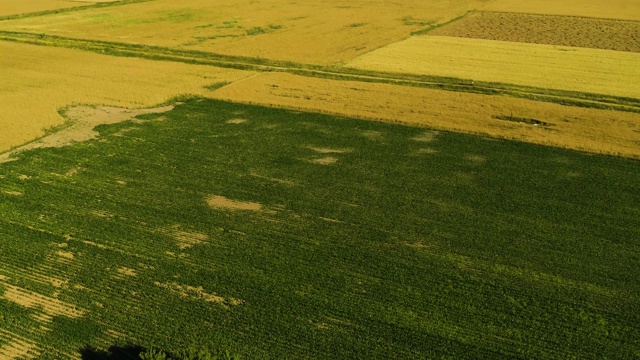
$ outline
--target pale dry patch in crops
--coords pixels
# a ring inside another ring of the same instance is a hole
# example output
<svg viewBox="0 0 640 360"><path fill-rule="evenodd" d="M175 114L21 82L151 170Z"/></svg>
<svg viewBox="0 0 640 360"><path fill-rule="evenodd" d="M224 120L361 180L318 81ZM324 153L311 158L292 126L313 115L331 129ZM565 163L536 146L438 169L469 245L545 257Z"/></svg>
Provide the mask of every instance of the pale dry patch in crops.
<svg viewBox="0 0 640 360"><path fill-rule="evenodd" d="M0 29L48 34L87 39L114 41L182 48L236 56L244 56L301 62L327 64L347 61L361 54L405 38L413 31L420 30L433 24L445 22L483 4L482 0L431 0L427 7L421 0L404 0L402 4L371 0L355 0L347 3L337 0L294 2L287 0L274 0L259 2L248 0L156 0L147 2L100 9L95 9L8 21L0 24Z"/></svg>
<svg viewBox="0 0 640 360"><path fill-rule="evenodd" d="M2 283L5 291L1 298L15 303L30 309L40 309L45 313L52 316L63 316L71 318L76 318L82 316L86 311L79 309L75 306L57 299L26 290L11 284Z"/></svg>
<svg viewBox="0 0 640 360"><path fill-rule="evenodd" d="M251 171L249 174L250 176L274 182L281 184L288 185L292 186L297 185L295 181L277 178L261 175L254 171Z"/></svg>
<svg viewBox="0 0 640 360"><path fill-rule="evenodd" d="M204 95L210 93L201 86L214 80L231 81L248 76L248 72L203 66L129 58L104 56L78 50L0 42L0 76L2 83L0 90L0 129L0 153L33 140L46 134L45 129L63 125L65 120L57 111L73 104L90 104L128 108L141 108L150 107L182 94Z"/></svg>
<svg viewBox="0 0 640 360"><path fill-rule="evenodd" d="M225 298L214 293L209 293L205 292L202 286L195 287L187 285L183 285L175 283L165 283L155 282L155 285L169 290L173 293L179 296L196 300L201 300L207 302L217 303L226 309L230 309L230 306L237 306L243 304L245 301L234 298Z"/></svg>
<svg viewBox="0 0 640 360"><path fill-rule="evenodd" d="M190 231L186 231L182 229L181 225L177 224L170 227L160 229L160 233L166 234L172 237L176 242L179 248L183 250L199 244L206 243L209 239L209 235L201 233Z"/></svg>
<svg viewBox="0 0 640 360"><path fill-rule="evenodd" d="M337 162L339 159L335 157L330 156L326 156L326 157L319 158L308 160L312 163L322 165L331 165Z"/></svg>
<svg viewBox="0 0 640 360"><path fill-rule="evenodd" d="M496 0L486 3L481 10L490 11L496 11L558 15L579 16L599 18L624 19L631 20L640 20L640 8L636 0L585 0L578 2L571 0Z"/></svg>
<svg viewBox="0 0 640 360"><path fill-rule="evenodd" d="M68 260L72 260L74 258L74 254L73 253L60 250L55 253L58 255L58 256Z"/></svg>
<svg viewBox="0 0 640 360"><path fill-rule="evenodd" d="M353 149L337 149L329 148L317 147L309 146L308 148L314 151L315 152L322 154L339 154L348 153L353 151Z"/></svg>
<svg viewBox="0 0 640 360"><path fill-rule="evenodd" d="M226 122L226 123L231 124L240 124L245 123L249 120L240 118L233 118L235 119L231 119L227 121Z"/></svg>
<svg viewBox="0 0 640 360"><path fill-rule="evenodd" d="M440 132L436 131L426 131L421 134L410 139L412 140L420 142L431 142L435 141L440 134Z"/></svg>
<svg viewBox="0 0 640 360"><path fill-rule="evenodd" d="M616 51L489 40L438 36L416 36L377 50L362 56L349 63L349 67L367 70L441 76L521 85L629 97L640 98L640 54Z"/></svg>
<svg viewBox="0 0 640 360"><path fill-rule="evenodd" d="M417 156L418 155L430 155L438 153L438 150L431 148L421 148L416 151Z"/></svg>
<svg viewBox="0 0 640 360"><path fill-rule="evenodd" d="M59 131L50 134L33 142L27 144L0 155L0 163L10 160L11 156L22 151L39 148L60 147L79 142L83 142L96 138L99 134L94 129L97 125L112 124L130 120L139 115L145 114L162 113L172 110L174 106L167 106L156 108L135 110L111 107L100 106L96 107L82 106L77 106L68 109L65 114L70 124L70 125ZM73 176L80 168L73 168L63 176L68 177Z"/></svg>
<svg viewBox="0 0 640 360"><path fill-rule="evenodd" d="M106 219L115 217L115 215L114 215L109 212L102 210L92 210L88 213L90 214L97 217Z"/></svg>
<svg viewBox="0 0 640 360"><path fill-rule="evenodd" d="M134 277L138 275L136 270L126 267L121 267L117 269L117 273L122 277Z"/></svg>
<svg viewBox="0 0 640 360"><path fill-rule="evenodd" d="M22 196L25 194L23 193L18 191L6 190L2 190L2 193L11 196Z"/></svg>
<svg viewBox="0 0 640 360"><path fill-rule="evenodd" d="M467 154L465 157L465 159L475 164L479 165L483 164L488 160L484 156L476 154Z"/></svg>
<svg viewBox="0 0 640 360"><path fill-rule="evenodd" d="M442 27L429 32L429 36L448 36L531 43L614 50L621 51L640 52L640 22L565 16L485 12L477 12L451 24Z"/></svg>
<svg viewBox="0 0 640 360"><path fill-rule="evenodd" d="M24 338L18 335L0 328L0 340L7 340L7 342L0 347L0 359L33 359L40 355L40 353L37 349L36 343L29 339Z"/></svg>
<svg viewBox="0 0 640 360"><path fill-rule="evenodd" d="M564 106L557 104L514 98L381 84L311 78L279 73L269 73L238 84L232 84L215 92L215 97L225 100L256 103L291 109L310 111L417 126L503 138L593 152L640 158L640 114ZM534 126L495 119L496 116L511 115L542 120L552 126ZM312 99L319 94L323 94L325 100L320 101Z"/></svg>
<svg viewBox="0 0 640 360"><path fill-rule="evenodd" d="M223 196L213 195L208 198L207 202L210 207L215 208L236 211L259 211L263 208L260 203L254 202L235 200L229 199Z"/></svg>

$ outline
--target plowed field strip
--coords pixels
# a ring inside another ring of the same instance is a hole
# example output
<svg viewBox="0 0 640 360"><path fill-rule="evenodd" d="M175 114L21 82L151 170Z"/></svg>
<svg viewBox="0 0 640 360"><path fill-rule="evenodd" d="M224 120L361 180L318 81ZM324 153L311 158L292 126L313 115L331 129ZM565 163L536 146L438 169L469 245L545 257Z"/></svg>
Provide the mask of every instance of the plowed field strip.
<svg viewBox="0 0 640 360"><path fill-rule="evenodd" d="M620 155L640 158L640 114L570 107L521 99L426 89L419 89L393 85L308 78L282 73L270 73L228 86L207 95L215 98L248 103L256 103L392 122L397 122L446 130L480 134L502 138L508 138L535 143L571 148L585 151ZM548 125L525 124L508 119L535 119Z"/></svg>
<svg viewBox="0 0 640 360"><path fill-rule="evenodd" d="M473 38L517 42L568 46L634 52L640 52L640 22L577 17L493 12L477 12L458 21L431 31L429 35Z"/></svg>

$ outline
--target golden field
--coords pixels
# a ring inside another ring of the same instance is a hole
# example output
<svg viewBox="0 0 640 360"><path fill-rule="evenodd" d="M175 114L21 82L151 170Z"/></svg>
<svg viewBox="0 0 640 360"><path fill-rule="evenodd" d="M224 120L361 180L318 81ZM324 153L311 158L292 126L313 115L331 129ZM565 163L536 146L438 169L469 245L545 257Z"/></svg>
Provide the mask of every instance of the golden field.
<svg viewBox="0 0 640 360"><path fill-rule="evenodd" d="M0 4L0 16L4 16L51 10L87 5L88 2L57 0L3 0ZM99 1L91 1L90 3L101 2Z"/></svg>
<svg viewBox="0 0 640 360"><path fill-rule="evenodd" d="M203 86L240 79L250 74L243 71L202 66L106 56L75 50L0 42L0 77L3 81L0 90L0 129L0 152L42 136L46 129L63 124L64 120L57 111L72 104L105 105L136 108L152 106L182 94L202 95L206 92Z"/></svg>
<svg viewBox="0 0 640 360"><path fill-rule="evenodd" d="M486 3L481 9L485 11L496 11L526 13L577 16L603 18L633 20L640 20L640 7L636 0L585 0L577 2L573 0L493 0Z"/></svg>
<svg viewBox="0 0 640 360"><path fill-rule="evenodd" d="M640 114L572 107L507 97L445 91L384 84L309 78L281 73L266 73L237 83L229 85L206 95L214 98L239 102L272 105L306 111L313 111L423 127L503 138L593 152L640 158ZM544 121L549 126L536 126L495 119L510 116Z"/></svg>
<svg viewBox="0 0 640 360"><path fill-rule="evenodd" d="M349 67L368 70L441 76L502 83L629 97L640 98L640 54L628 52L509 42L500 41L438 36L416 36L377 50L357 58L348 64Z"/></svg>
<svg viewBox="0 0 640 360"><path fill-rule="evenodd" d="M478 8L485 2L478 0L433 0L425 7L423 1L415 0L402 1L402 5L371 0L344 1L332 0L293 3L287 0L276 0L257 2L250 0L157 0L99 9L92 9L0 22L0 30L40 33L77 38L153 45L205 51L229 55L255 57L318 64L328 64L346 62L357 56L407 37L411 32L427 27L431 24L445 22L470 10Z"/></svg>

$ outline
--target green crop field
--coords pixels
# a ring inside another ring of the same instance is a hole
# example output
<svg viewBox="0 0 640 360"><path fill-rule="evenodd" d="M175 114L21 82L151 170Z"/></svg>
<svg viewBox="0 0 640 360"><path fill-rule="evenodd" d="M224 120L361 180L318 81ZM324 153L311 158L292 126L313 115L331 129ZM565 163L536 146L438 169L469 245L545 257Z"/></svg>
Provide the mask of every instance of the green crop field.
<svg viewBox="0 0 640 360"><path fill-rule="evenodd" d="M228 351L245 359L471 359L632 358L640 356L640 181L639 161L586 154L566 150L395 125L193 98L166 114L142 115L143 121L99 126L100 138L60 148L30 150L0 168L0 348L11 345L44 359L78 358L82 348L106 349L117 341L173 351L195 345L221 355Z"/></svg>

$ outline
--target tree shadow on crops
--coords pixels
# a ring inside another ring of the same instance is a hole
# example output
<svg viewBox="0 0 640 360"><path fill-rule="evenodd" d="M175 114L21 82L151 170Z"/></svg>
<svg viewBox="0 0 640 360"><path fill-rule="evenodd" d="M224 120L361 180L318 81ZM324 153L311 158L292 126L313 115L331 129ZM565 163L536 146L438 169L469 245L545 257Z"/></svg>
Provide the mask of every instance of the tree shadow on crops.
<svg viewBox="0 0 640 360"><path fill-rule="evenodd" d="M87 345L79 350L82 360L140 360L140 354L146 350L145 348L135 345L127 345L121 346L113 345L106 351L99 350Z"/></svg>

